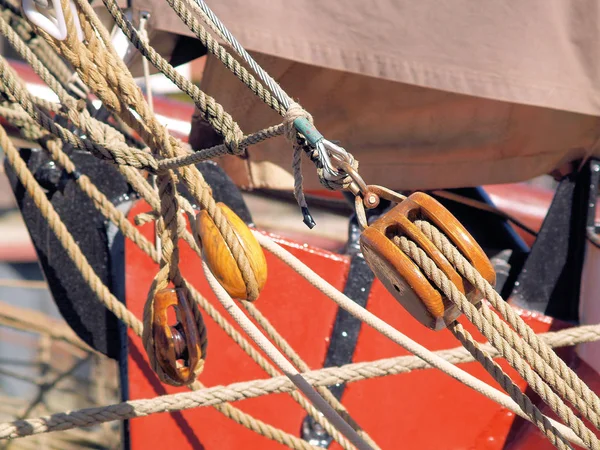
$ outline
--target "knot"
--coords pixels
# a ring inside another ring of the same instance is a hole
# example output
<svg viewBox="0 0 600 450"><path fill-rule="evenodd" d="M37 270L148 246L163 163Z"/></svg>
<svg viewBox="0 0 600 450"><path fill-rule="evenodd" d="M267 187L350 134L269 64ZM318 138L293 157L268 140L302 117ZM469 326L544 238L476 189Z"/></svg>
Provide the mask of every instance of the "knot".
<svg viewBox="0 0 600 450"><path fill-rule="evenodd" d="M292 102L288 109L283 117L283 123L285 131L285 136L294 146L298 145L298 132L295 126L294 121L298 118L303 117L307 120L313 125L313 120L312 116L297 103Z"/></svg>
<svg viewBox="0 0 600 450"><path fill-rule="evenodd" d="M243 155L247 147L239 145L244 137L242 130L237 126L227 132L224 137L224 143L229 150L230 154L238 156Z"/></svg>

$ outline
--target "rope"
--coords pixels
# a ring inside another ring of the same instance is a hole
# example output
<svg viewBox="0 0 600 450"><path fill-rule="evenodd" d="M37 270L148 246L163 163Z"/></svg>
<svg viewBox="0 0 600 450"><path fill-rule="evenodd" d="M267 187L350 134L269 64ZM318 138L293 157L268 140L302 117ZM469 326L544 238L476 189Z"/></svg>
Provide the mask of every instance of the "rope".
<svg viewBox="0 0 600 450"><path fill-rule="evenodd" d="M121 229L125 236L133 241L157 262L157 256L152 246L139 232L136 228L132 227L123 214L113 206L113 204L100 192L95 187L84 174L77 180L83 191L87 193L89 197L93 199L96 205L101 212ZM320 416L317 410L304 399L293 392L293 396L301 405L305 409L345 448L349 448L347 443L341 435L325 420ZM51 151L52 157L60 163L68 172L72 174L76 172L75 167L68 156L64 153L56 142L50 141L48 147ZM4 108L5 115L9 115L14 119L26 120L30 118L22 111ZM139 185L138 184L137 189L142 192L146 192L146 197L155 193ZM253 316L258 320L264 319L255 307ZM337 402L338 407L343 410L336 398L332 397L334 402ZM197 253L200 255L200 250L196 248ZM22 128L26 123L20 123ZM43 134L37 134L38 139ZM331 393L327 390L323 390L328 394ZM271 372L275 377L278 374ZM158 197L156 201L158 205Z"/></svg>
<svg viewBox="0 0 600 450"><path fill-rule="evenodd" d="M103 47L90 24L97 20L93 11L86 2L77 2L87 20L83 20L82 26L88 45L84 46L75 37L73 21L63 1L69 36L64 42L54 42L49 36L45 36L74 66L82 78L100 98L104 104L115 112L157 149L160 156L175 157L181 150L177 141L171 139L150 111L139 89L121 61L113 55L114 51L106 51ZM258 297L257 283L248 260L231 227L211 196L210 190L196 168L184 167L181 174L184 182L201 207L207 210L231 250L245 281L250 298ZM177 274L177 252L176 248L177 228L175 217L177 192L172 175L165 175L161 177L164 196L161 196L161 208L164 224L161 240L163 247L163 269L158 273L154 287L164 284L170 278L177 285L181 281ZM152 311L153 289L148 296L148 305L145 316L146 323L150 319ZM224 127L228 127L226 117L222 113L218 118ZM148 333L144 339L146 349L152 349ZM127 108L133 108L140 117L139 121L132 116ZM173 242L169 243L163 239L168 239Z"/></svg>
<svg viewBox="0 0 600 450"><path fill-rule="evenodd" d="M4 152L6 159L13 168L17 176L50 228L56 236L86 282L106 307L118 318L130 327L137 333L141 333L141 325L139 321L122 303L117 300L103 283L88 262L80 248L61 220L58 214L29 170L2 126L0 126L0 146Z"/></svg>
<svg viewBox="0 0 600 450"><path fill-rule="evenodd" d="M469 263L439 230L426 221L416 221L415 223L457 269L473 286L477 288L508 323L512 329L503 322L484 305L482 312L487 320L492 321L494 328L499 328L515 350L530 363L537 373L565 398L575 406L596 428L600 428L600 401L597 395L552 351L502 298L493 288ZM521 337L526 345L520 345Z"/></svg>
<svg viewBox="0 0 600 450"><path fill-rule="evenodd" d="M204 14L214 26L218 29L219 35L223 37L245 61L248 65L259 77L267 86L283 106L287 110L292 102L288 95L281 88L269 74L264 71L248 53L243 47L229 31L215 14L210 9L203 0L193 0Z"/></svg>
<svg viewBox="0 0 600 450"><path fill-rule="evenodd" d="M224 48L213 38L191 13L187 6L191 6L198 14L203 15L203 11L191 2L185 2L181 0L167 0L167 2L183 22L198 38L203 45L216 57L261 100L279 114L284 115L286 110L286 105L280 104L277 98L273 97L269 91L265 89L261 83L244 67ZM202 18L206 20L206 16Z"/></svg>
<svg viewBox="0 0 600 450"><path fill-rule="evenodd" d="M38 107L24 85L18 79L13 70L4 58L0 56L0 86L2 90L14 98L35 121L52 134L58 136L65 142L80 150L91 152L94 156L121 165L129 165L133 167L155 171L157 167L156 162L152 156L137 149L130 148L126 151L104 147L95 143L88 139L83 139L75 135L70 131L57 124L53 119Z"/></svg>
<svg viewBox="0 0 600 450"><path fill-rule="evenodd" d="M11 3L4 0L0 0L0 4L4 9L1 13L11 20L12 27L31 49L40 60L45 67L54 75L63 86L66 86L71 76L71 71L60 57L54 53L46 42L42 39L35 35L31 26L27 20L22 15L20 9L14 7Z"/></svg>
<svg viewBox="0 0 600 450"><path fill-rule="evenodd" d="M309 372L310 368L285 339L258 309L253 303L243 301L241 303L248 313L267 334L272 341L280 348L285 356L302 372ZM329 389L322 387L316 387L317 392L331 405L344 420L354 428L357 432L369 445L375 449L379 448L372 438L356 423L342 403L335 397Z"/></svg>
<svg viewBox="0 0 600 450"><path fill-rule="evenodd" d="M553 445L560 449L572 448L566 439L564 438L541 412L502 369L490 356L484 352L468 331L467 332L459 322L455 321L448 325L448 328L461 343L486 370L502 387L519 406L523 412L529 416L531 422L537 426Z"/></svg>
<svg viewBox="0 0 600 450"><path fill-rule="evenodd" d="M188 166L194 158L214 157L220 152L239 154L246 148L239 144L245 138L262 139L281 131L277 126L246 137L233 121L213 99L183 83L210 122L225 138L224 148L219 146L191 155L160 126L123 63L112 48L108 34L86 1L76 0L87 45L78 42L67 0L62 0L69 31L66 42L56 42L40 29L49 46L57 50L69 60L83 80L116 116L140 134L164 163L158 163L148 152L121 146L125 140L120 133L95 123L80 103L73 103L68 95L62 95L63 109L57 111L54 106L28 95L3 60L0 73L8 98L19 103L29 115L47 130L58 135L64 141L120 165L120 170L132 179L140 177L135 168L144 168L158 173L159 195L151 190L152 208L159 213L157 224L163 244L161 267L156 276L145 306L144 320L147 324L152 315L154 292L170 282L187 289L198 305L201 296L187 285L178 268L178 241L181 236L199 253L199 246L190 235L179 212L181 205L193 224L193 211L188 202L181 203L176 187L180 177L200 206L208 212L230 248L246 284L249 298L253 300L258 294L256 279L231 227L212 198L210 189L196 168ZM530 337L523 321L511 310L500 311L506 320L522 334L526 334L526 345L521 345L519 336L484 305L480 317L474 306L456 295L457 288L439 276L437 268L431 266L427 273L450 291L454 301L461 303L467 314L519 372L542 396L591 448L598 448L598 441L541 378L550 378L548 383L574 404L597 426L599 400L563 362L554 361L556 355L541 343L532 331ZM327 187L347 189L351 180L332 171L328 150L342 156L356 168L357 164L346 151L324 140L309 150L293 123L299 116L311 123L310 115L291 100L252 59L201 0L197 0L202 16L226 38L273 92L285 109L283 128L294 149L295 194L305 213L305 220L309 216L302 189L301 152L306 150L317 164L320 179ZM515 392L514 387L478 351L477 347L457 324L454 332L504 383L519 402L515 403L483 383L476 383L461 371L409 340L391 327L382 327L381 321L360 308L350 313L358 315L398 343L403 342L417 351L418 356L471 386L513 407L524 407L527 414L560 449L568 446L551 424ZM296 370L269 342L226 294L211 274L206 273L214 289L225 306L252 338L325 413L360 448L370 448L339 415L325 403ZM214 45L214 41L184 7L180 0L168 0L187 24L195 27L234 73L240 66L230 55ZM49 122L49 117L39 106L67 117L92 139L83 141L68 130ZM250 309L253 316L278 343L297 365L304 364L257 310ZM15 34L10 42L24 52L51 84L54 80L24 43L16 39ZM154 352L150 335L142 334L151 363L162 380L169 382L152 359ZM39 139L44 135L27 121L23 127L24 132ZM301 272L326 291L333 288L300 268ZM346 309L351 308L346 302L351 300L336 291L337 295L329 295ZM412 256L426 266L430 264L412 243ZM240 79L256 83L255 89L265 89L246 71ZM141 41L142 52L151 59L154 49ZM205 329L198 308L193 308L199 330ZM162 65L168 70L174 69L158 56L154 64ZM52 140L47 146L55 154L60 142ZM233 410L224 405L226 415L236 416ZM60 83L50 86L62 94ZM266 93L263 100L276 104ZM140 191L148 190L141 178ZM8 138L3 129L0 144ZM534 370L523 364L521 358L531 364ZM32 188L34 193L40 190L37 182ZM98 146L95 142L107 142L107 146ZM405 240L401 245L410 247L411 243ZM570 378L566 383L560 380L561 376ZM193 389L201 388L200 383L194 383ZM140 40L134 29L132 36ZM247 425L257 427L257 421ZM100 204L98 209L110 207ZM113 0L103 0L109 5ZM173 171L176 167L179 177Z"/></svg>
<svg viewBox="0 0 600 450"><path fill-rule="evenodd" d="M539 375L524 363L520 355L507 340L478 310L476 306L470 303L458 289L427 255L427 254L414 243L403 236L399 237L395 236L394 241L399 248L406 254L420 267L427 276L465 315L490 342L497 348L510 364L525 380L529 385L574 432L578 435L588 448L600 449L600 442L593 432L588 429L585 425Z"/></svg>
<svg viewBox="0 0 600 450"><path fill-rule="evenodd" d="M138 230L129 223L123 213L115 208L85 175L81 175L78 180L79 185L94 201L103 214L117 225L123 233L156 261L158 257L154 248ZM295 449L314 448L303 441L276 428L264 423L241 411L227 404L216 407L221 413L252 430ZM43 213L42 207L48 206L52 210L52 206L27 169L25 164L20 157L15 161L24 166L23 172L19 171L9 156L13 152L0 141L0 145L4 148L9 162L14 168L24 186L27 181L27 175L31 177L33 184L28 184L26 188L31 195L30 191L39 192L41 205L36 204ZM48 141L48 148L54 157L69 173L73 173L76 169L71 160L61 151L59 142ZM115 302L121 305L101 282L99 282L103 289L99 291L96 287L97 298L114 313L119 316L109 305ZM140 335L142 326L138 319L125 309L130 320L124 322L131 327L136 334ZM327 429L331 428L320 417L318 412L302 399L301 404L309 413ZM71 248L72 236L67 232L59 234L53 229L59 240L65 249ZM85 266L69 252L78 269L87 281ZM93 280L98 278L90 266L91 273L89 279ZM192 297L198 302L199 293L192 291ZM243 339L236 330L229 326L229 334L235 332ZM342 441L341 437L337 436L333 430L331 434ZM80 252L79 247L75 246L73 252ZM57 223L66 230L59 218ZM134 169L127 167L122 168L126 170L132 170L137 174ZM213 308L213 316L220 314ZM250 345L246 342L246 346L240 345L247 350ZM53 220L47 219L50 225L55 224ZM24 172L23 179L19 174ZM218 317L213 318L219 323ZM9 140L10 147L14 148ZM199 383L196 388L202 387Z"/></svg>
<svg viewBox="0 0 600 450"><path fill-rule="evenodd" d="M231 154L229 147L225 144L221 144L206 149L202 149L192 153L172 158L161 159L158 164L159 170L166 170L196 164L200 162L219 157L227 154ZM283 134L283 124L270 127L264 129L243 137L239 144L239 148L245 148L249 146L257 144L273 137L279 136Z"/></svg>
<svg viewBox="0 0 600 450"><path fill-rule="evenodd" d="M114 420L123 420L158 413L189 409L197 407L219 405L226 401L234 401L258 397L274 393L292 392L296 387L285 375L274 378L236 383L226 386L218 386L195 391L161 396L151 399L129 401L105 407L86 409L28 420L0 424L0 439L12 439L46 432L69 429L81 426L88 426ZM302 374L309 384L315 386L328 386L340 383L350 383L380 377L410 372L414 370L428 369L432 367L416 356L402 356L370 362L364 362L306 372ZM438 351L434 353L454 363L466 363L474 360L464 347ZM567 340L572 343L573 332L579 333L578 328L541 334L548 345L564 342L564 333L569 331ZM558 423L550 420L551 424L562 431L568 439L578 445L583 445L569 429ZM482 344L481 350L494 349ZM583 331L580 336L584 336L588 333ZM519 415L523 416L523 412L519 410Z"/></svg>
<svg viewBox="0 0 600 450"><path fill-rule="evenodd" d="M294 121L299 118L304 118L312 124L313 122L312 116L305 111L299 104L291 102L285 114L283 123L285 131L285 136L292 145L293 149L293 155L292 166L294 178L294 195L305 216L305 220L311 229L315 221L311 222L312 218L308 220L308 207L304 193L303 188L302 161L302 155L304 148L297 130L294 125Z"/></svg>
<svg viewBox="0 0 600 450"><path fill-rule="evenodd" d="M223 136L226 144L235 155L238 151L239 143L243 134L233 120L213 98L207 95L196 86L180 74L163 58L153 48L143 41L134 27L125 17L123 13L114 0L103 0L106 7L117 25L140 52L147 59L182 91L192 98L195 104L201 113L203 118L209 122L217 132Z"/></svg>
<svg viewBox="0 0 600 450"><path fill-rule="evenodd" d="M528 417L512 399L505 394L493 388L475 377L451 364L447 361L414 341L354 302L309 268L300 260L265 236L255 231L255 235L263 247L275 255L324 294L352 315L412 353L443 372L522 417L528 420ZM553 426L572 442L573 433L566 427L550 419Z"/></svg>
<svg viewBox="0 0 600 450"><path fill-rule="evenodd" d="M334 427L340 431L348 440L360 450L372 450L371 446L364 441L361 437L319 394L303 377L296 369L259 330L234 302L209 269L204 260L202 263L205 275L213 291L222 305L243 330L280 369L299 390L315 405Z"/></svg>

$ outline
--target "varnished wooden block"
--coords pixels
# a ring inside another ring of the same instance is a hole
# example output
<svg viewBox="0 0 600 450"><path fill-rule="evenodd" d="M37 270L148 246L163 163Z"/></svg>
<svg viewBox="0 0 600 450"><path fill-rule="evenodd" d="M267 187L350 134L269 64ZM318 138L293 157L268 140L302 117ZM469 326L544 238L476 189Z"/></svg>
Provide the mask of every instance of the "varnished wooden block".
<svg viewBox="0 0 600 450"><path fill-rule="evenodd" d="M367 262L375 274L389 291L415 319L431 329L439 330L458 317L460 313L450 300L444 296L415 263L397 247L392 240L394 236L405 236L417 244L472 303L477 304L482 300L482 295L467 281L463 279L430 240L414 225L414 221L421 219L429 221L447 236L450 240L482 275L488 281L493 284L495 280L495 273L489 260L479 245L451 213L433 198L423 193L415 193L365 229L360 238L361 249Z"/></svg>
<svg viewBox="0 0 600 450"><path fill-rule="evenodd" d="M200 370L203 357L199 331L188 301L182 290L178 289L165 289L156 293L154 301L154 312L152 324L152 330L155 348L155 353L158 363L165 373L173 380L182 384L189 384L195 380ZM169 323L169 311L171 307L174 311L176 318L176 323Z"/></svg>
<svg viewBox="0 0 600 450"><path fill-rule="evenodd" d="M227 245L223 237L206 211L201 211L197 218L197 230L202 246L203 255L212 272L223 287L232 297L252 301L256 299L250 296L240 270L234 257ZM258 284L259 291L263 288L267 277L267 264L262 248L248 227L232 210L222 203L218 204L233 229L242 249L247 257Z"/></svg>

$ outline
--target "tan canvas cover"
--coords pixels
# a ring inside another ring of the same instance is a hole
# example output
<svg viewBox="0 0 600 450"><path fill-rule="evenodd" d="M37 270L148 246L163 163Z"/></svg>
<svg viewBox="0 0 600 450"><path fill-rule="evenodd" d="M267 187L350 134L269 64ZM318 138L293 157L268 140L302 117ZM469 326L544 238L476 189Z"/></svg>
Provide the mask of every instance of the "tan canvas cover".
<svg viewBox="0 0 600 450"><path fill-rule="evenodd" d="M336 1L310 0L221 0L208 4L246 48L256 53L257 59L314 117L320 131L330 139L338 140L360 160L360 170L367 181L404 189L462 186L523 180L550 171L563 163L595 152L600 126L600 58L596 57L600 38L600 16L596 0L455 1L420 0ZM201 86L225 106L247 133L279 120L215 60L209 60ZM280 138L251 149L249 159L227 158L225 165L240 184L288 189L291 185L289 146ZM161 0L142 1L143 7L153 11L151 26L158 30L189 34ZM319 187L311 169L306 171L308 188ZM195 130L194 147L203 147L202 134Z"/></svg>

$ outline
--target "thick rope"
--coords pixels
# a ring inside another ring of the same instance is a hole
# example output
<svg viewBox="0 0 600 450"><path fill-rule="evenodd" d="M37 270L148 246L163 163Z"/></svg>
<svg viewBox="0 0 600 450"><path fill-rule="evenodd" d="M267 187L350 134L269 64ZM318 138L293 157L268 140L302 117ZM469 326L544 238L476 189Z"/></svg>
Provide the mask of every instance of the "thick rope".
<svg viewBox="0 0 600 450"><path fill-rule="evenodd" d="M261 100L279 114L284 115L286 110L270 92L243 66L223 47L211 36L197 19L193 15L188 6L195 10L195 12L203 14L192 2L186 3L181 0L167 0L167 2L186 26L195 34L203 45L216 57Z"/></svg>
<svg viewBox="0 0 600 450"><path fill-rule="evenodd" d="M52 51L48 44L34 33L32 28L28 21L23 17L21 11L10 3L4 0L0 0L0 5L4 8L1 12L10 23L12 28L40 60L43 65L52 73L63 86L66 86L71 78L72 72L58 55Z"/></svg>
<svg viewBox="0 0 600 450"><path fill-rule="evenodd" d="M29 48L23 40L17 35L6 21L0 15L0 32L20 55L31 65L34 70L42 79L57 95L62 105L62 109L67 109L67 116L73 124L80 128L83 134L87 135L96 143L103 147L112 149L113 152L117 151L122 154L128 153L129 149L124 137L116 130L107 124L92 118L87 110L81 108L81 104L66 91L62 85ZM22 82L18 83L23 86Z"/></svg>
<svg viewBox="0 0 600 450"><path fill-rule="evenodd" d="M509 363L525 380L529 385L542 399L582 440L589 449L600 449L600 442L595 434L590 430L584 424L540 376L525 363L520 355L500 333L479 311L477 307L468 301L464 295L458 289L427 255L427 254L412 241L403 236L399 237L395 236L394 241L406 255L410 257L423 271L427 276L459 309L477 328L502 354Z"/></svg>
<svg viewBox="0 0 600 450"><path fill-rule="evenodd" d="M140 169L157 170L156 160L149 154L138 149L128 148L126 152L116 149L106 148L87 139L82 139L56 123L52 118L38 107L24 85L20 82L13 70L4 58L0 56L0 85L4 91L11 95L35 121L52 134L58 136L65 142L80 150L88 151L98 158L108 160L119 165L129 165Z"/></svg>
<svg viewBox="0 0 600 450"><path fill-rule="evenodd" d="M426 221L416 221L415 223L423 232L469 282L481 292L484 296L516 332L518 337L522 338L526 345L521 345L520 338L514 339L515 333L490 310L484 305L482 312L487 320L491 321L495 327L501 330L518 353L528 361L540 376L544 378L561 396L573 404L596 428L600 428L600 401L598 397L555 353L552 349L548 347L522 319L501 297L493 288L471 265L464 257L439 230Z"/></svg>
<svg viewBox="0 0 600 450"><path fill-rule="evenodd" d="M180 74L150 46L141 39L135 27L125 18L123 13L114 0L103 0L109 12L117 25L140 52L146 58L181 90L191 97L202 115L225 140L226 144L235 152L242 135L241 131L229 114L225 113L221 105Z"/></svg>

